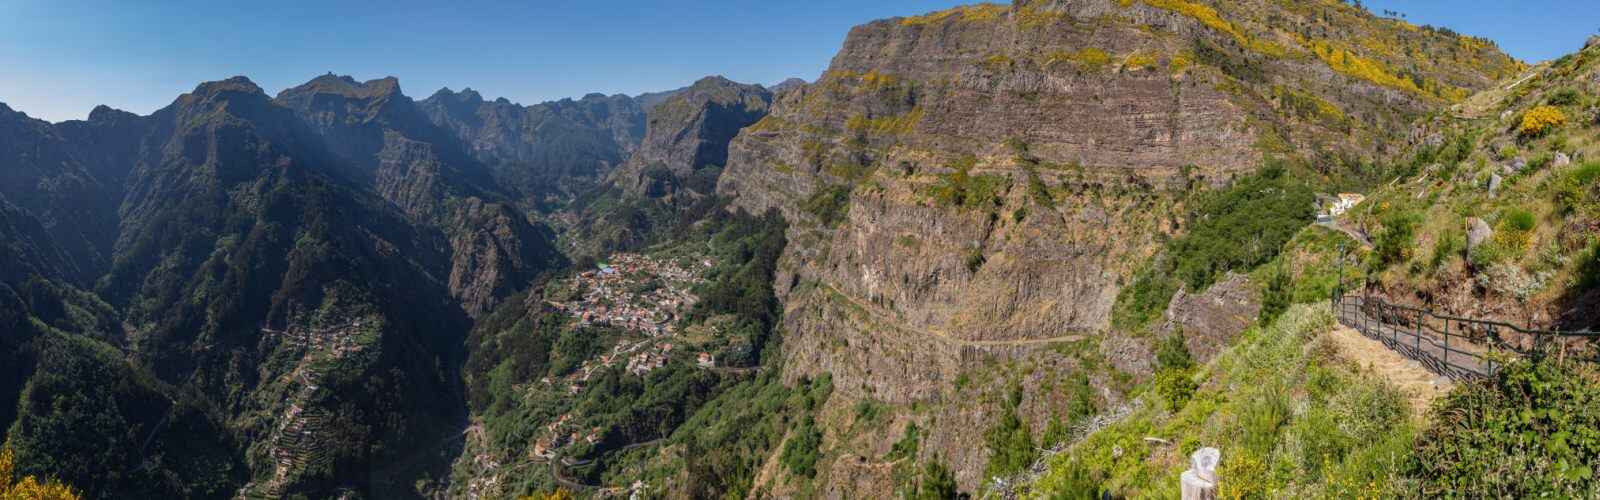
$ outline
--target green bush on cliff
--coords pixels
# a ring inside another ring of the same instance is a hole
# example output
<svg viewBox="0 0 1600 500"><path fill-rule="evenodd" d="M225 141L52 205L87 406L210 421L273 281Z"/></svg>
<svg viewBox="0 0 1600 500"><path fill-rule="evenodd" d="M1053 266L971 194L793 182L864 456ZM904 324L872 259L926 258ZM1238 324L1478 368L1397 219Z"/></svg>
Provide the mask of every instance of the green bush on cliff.
<svg viewBox="0 0 1600 500"><path fill-rule="evenodd" d="M802 209L816 218L823 227L832 227L845 218L848 214L851 189L848 185L833 185L818 188L802 205Z"/></svg>
<svg viewBox="0 0 1600 500"><path fill-rule="evenodd" d="M917 478L914 479L913 484L904 490L902 498L906 500L953 500L961 497L958 491L953 473L942 463L936 460L925 463Z"/></svg>
<svg viewBox="0 0 1600 500"><path fill-rule="evenodd" d="M1004 403L1001 416L990 429L985 432L984 438L985 444L990 452L990 457L985 472L985 477L1005 477L1022 471L1034 461L1036 451L1030 429L1021 419L1017 412L1021 401L1022 393L1020 385L1013 384Z"/></svg>
<svg viewBox="0 0 1600 500"><path fill-rule="evenodd" d="M1158 318L1175 292L1181 287L1194 291L1204 290L1230 271L1246 271L1272 260L1299 230L1312 222L1314 195L1309 187L1289 174L1282 165L1269 165L1256 174L1242 179L1227 188L1201 195L1188 223L1188 232L1168 242L1163 253L1135 275L1134 281L1120 291L1113 309L1113 324L1119 328L1141 330Z"/></svg>
<svg viewBox="0 0 1600 500"><path fill-rule="evenodd" d="M821 432L816 426L814 419L808 415L801 420L801 424L794 431L782 450L780 461L792 474L809 478L815 475L815 466L818 459L822 436Z"/></svg>

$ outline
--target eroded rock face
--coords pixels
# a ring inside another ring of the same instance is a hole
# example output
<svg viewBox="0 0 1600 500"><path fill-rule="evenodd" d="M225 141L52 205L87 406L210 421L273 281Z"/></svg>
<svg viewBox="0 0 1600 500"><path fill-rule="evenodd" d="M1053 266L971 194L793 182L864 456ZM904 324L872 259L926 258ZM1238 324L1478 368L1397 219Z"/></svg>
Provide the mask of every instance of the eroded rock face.
<svg viewBox="0 0 1600 500"><path fill-rule="evenodd" d="M728 158L728 144L739 131L766 116L773 95L761 86L740 84L719 76L701 79L691 86L680 90L651 108L644 140L625 165L612 176L613 182L628 194L673 202L677 198L697 199L714 191L717 177Z"/></svg>
<svg viewBox="0 0 1600 500"><path fill-rule="evenodd" d="M1234 337L1256 321L1260 308L1260 294L1244 275L1230 273L1227 277L1200 293L1192 294L1180 289L1171 300L1165 314L1167 322L1164 328L1167 332L1182 334L1187 347L1198 363L1205 363L1230 344Z"/></svg>
<svg viewBox="0 0 1600 500"><path fill-rule="evenodd" d="M399 82L392 77L364 82L329 74L280 93L273 102L290 109L322 137L327 147L342 160L341 164L353 166L350 176L370 182L375 191L415 220L433 226L450 239L451 268L448 283L452 294L471 317L484 313L499 300L560 260L552 244L554 236L547 227L531 221L505 203L513 201L496 186L491 169L462 149L453 134L430 121L422 108L401 92Z"/></svg>
<svg viewBox="0 0 1600 500"><path fill-rule="evenodd" d="M1347 8L1251 1L1226 6L1224 27L1137 1L1073 0L965 7L913 18L883 20L855 27L821 79L776 95L769 115L736 136L717 190L749 213L779 209L792 224L777 289L785 304L786 377L832 373L837 395L924 407L938 421L923 455L950 462L965 489L982 481L984 418L960 409L955 381L991 362L1049 365L1068 374L1081 365L1058 355L1079 339L1090 340L1092 356L1107 361L1091 378L1104 390L1110 373L1148 371L1148 345L1109 330L1111 307L1120 288L1180 225L1188 189L1219 185L1256 169L1267 156L1312 155L1329 147L1359 156L1406 140L1394 134L1411 117L1445 102L1449 90L1487 85L1498 76L1438 64L1425 71L1437 92L1351 76L1323 61L1331 39L1397 30ZM1174 316L1207 332L1191 347L1211 352L1257 307L1240 286L1224 285L1217 292L1178 300ZM1023 410L1037 432L1051 411L1049 397L1028 398ZM841 468L837 481L858 482L861 475ZM1214 299L1229 303L1214 312L1196 302ZM1424 43L1457 43L1440 35ZM978 389L1004 390L1000 381Z"/></svg>
<svg viewBox="0 0 1600 500"><path fill-rule="evenodd" d="M592 186L624 161L637 147L645 132L645 114L638 102L628 96L591 94L577 100L567 99L526 106L519 105L502 98L486 102L478 92L468 89L458 92L443 89L418 104L429 119L455 136L472 156L491 168L498 184L515 190L529 203L539 203L552 193L574 193Z"/></svg>

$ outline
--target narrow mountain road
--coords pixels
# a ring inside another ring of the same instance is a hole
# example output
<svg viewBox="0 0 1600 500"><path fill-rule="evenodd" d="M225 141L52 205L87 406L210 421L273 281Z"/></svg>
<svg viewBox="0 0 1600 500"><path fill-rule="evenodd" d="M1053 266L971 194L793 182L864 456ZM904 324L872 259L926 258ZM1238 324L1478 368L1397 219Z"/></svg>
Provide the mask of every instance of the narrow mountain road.
<svg viewBox="0 0 1600 500"><path fill-rule="evenodd" d="M894 317L880 307L863 301L828 284L819 282L818 287L824 287L867 313L877 320L905 331L935 338L953 345L977 347L1003 347L1045 345L1059 343L1083 341L1088 336L1081 334L1075 334L1035 339L997 340L971 340L959 338L937 329L923 328L909 325ZM785 311L786 315L793 311Z"/></svg>
<svg viewBox="0 0 1600 500"><path fill-rule="evenodd" d="M1336 222L1318 222L1314 225L1335 231L1342 232L1361 244L1365 248L1372 248L1373 244L1367 236L1351 228L1345 226Z"/></svg>
<svg viewBox="0 0 1600 500"><path fill-rule="evenodd" d="M604 485L582 483L564 474L564 467L586 465L593 462L593 460L574 461L570 465L565 462L569 459L553 458L549 461L552 477L562 486L574 490L585 490L606 488ZM607 454L618 453L642 447L654 445L660 442L665 438L658 438L652 440L631 444L606 452Z"/></svg>

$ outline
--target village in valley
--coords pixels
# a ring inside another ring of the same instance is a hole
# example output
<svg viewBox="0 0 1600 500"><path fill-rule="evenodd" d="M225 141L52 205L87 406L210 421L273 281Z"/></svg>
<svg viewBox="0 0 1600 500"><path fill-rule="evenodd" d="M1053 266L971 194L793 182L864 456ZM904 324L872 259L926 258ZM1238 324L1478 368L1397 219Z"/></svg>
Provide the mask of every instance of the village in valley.
<svg viewBox="0 0 1600 500"><path fill-rule="evenodd" d="M562 378L543 377L532 391L541 386L572 396L580 394L589 380L599 372L620 365L629 374L642 377L666 365L676 352L704 370L717 367L713 354L703 351L686 354L677 346L683 343L677 322L697 301L692 288L705 281L701 275L714 265L711 260L703 258L662 258L633 253L618 253L606 261L553 285L546 297L546 305L569 315L572 327L611 327L626 333L606 353L583 362L582 366ZM553 461L561 448L578 443L597 444L603 428L574 429L574 415L566 412L548 423L531 451L532 457Z"/></svg>

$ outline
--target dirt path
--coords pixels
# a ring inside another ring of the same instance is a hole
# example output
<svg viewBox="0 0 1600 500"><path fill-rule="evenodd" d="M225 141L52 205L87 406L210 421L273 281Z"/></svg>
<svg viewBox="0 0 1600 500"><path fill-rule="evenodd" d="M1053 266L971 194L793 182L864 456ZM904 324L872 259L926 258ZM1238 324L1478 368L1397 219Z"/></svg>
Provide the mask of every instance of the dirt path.
<svg viewBox="0 0 1600 500"><path fill-rule="evenodd" d="M1448 392L1453 385L1448 379L1434 374L1418 362L1411 360L1392 350L1378 341L1367 337L1350 328L1341 325L1336 327L1326 335L1338 349L1340 356L1387 380L1405 394L1412 408L1412 416L1419 421L1425 417L1428 406L1434 399Z"/></svg>
<svg viewBox="0 0 1600 500"><path fill-rule="evenodd" d="M1076 342L1086 339L1085 335L1075 334L1036 339L1000 340L970 340L958 338L941 330L915 327L906 323L884 311L881 307L865 302L826 283L820 283L816 286L824 287L862 310L877 320L905 331L933 337L954 345L981 347L994 347L1040 345L1068 342ZM785 311L786 314L792 311Z"/></svg>

